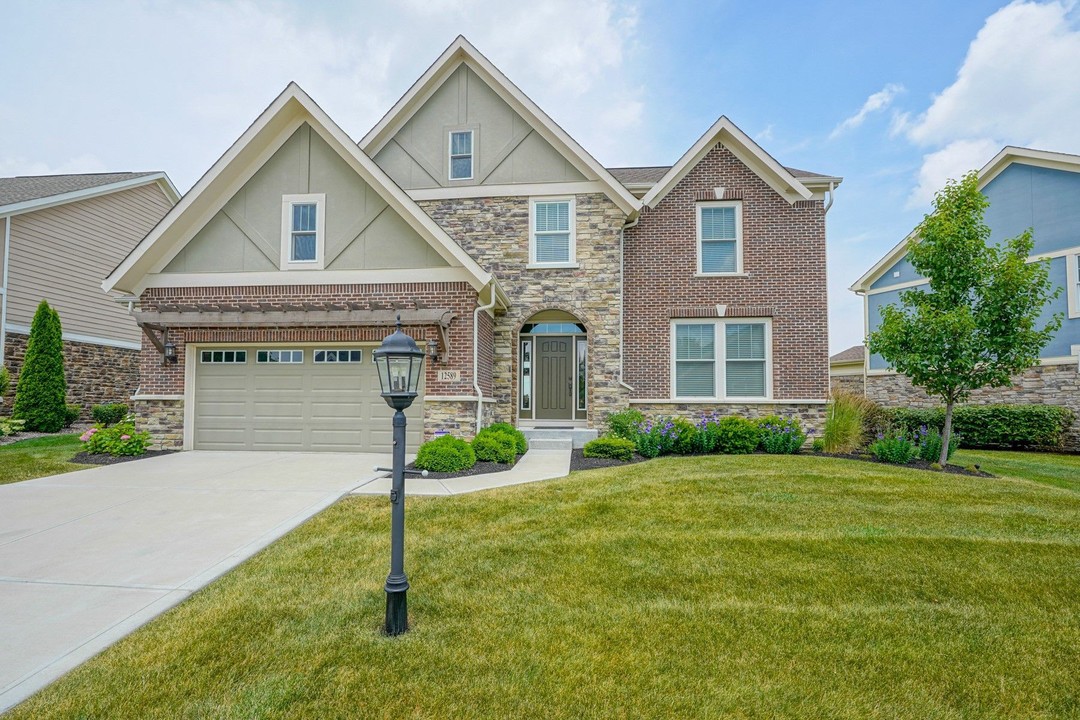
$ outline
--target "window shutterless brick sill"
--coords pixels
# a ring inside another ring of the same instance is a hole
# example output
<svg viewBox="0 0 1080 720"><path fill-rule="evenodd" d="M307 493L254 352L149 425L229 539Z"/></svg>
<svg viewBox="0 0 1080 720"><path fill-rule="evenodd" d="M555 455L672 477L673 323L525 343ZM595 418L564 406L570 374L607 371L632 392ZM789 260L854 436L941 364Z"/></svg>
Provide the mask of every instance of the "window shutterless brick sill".
<svg viewBox="0 0 1080 720"><path fill-rule="evenodd" d="M752 275L748 273L695 273L694 277L709 278L748 278Z"/></svg>
<svg viewBox="0 0 1080 720"><path fill-rule="evenodd" d="M526 269L576 269L580 267L578 263L564 264L537 264L531 263L526 266Z"/></svg>

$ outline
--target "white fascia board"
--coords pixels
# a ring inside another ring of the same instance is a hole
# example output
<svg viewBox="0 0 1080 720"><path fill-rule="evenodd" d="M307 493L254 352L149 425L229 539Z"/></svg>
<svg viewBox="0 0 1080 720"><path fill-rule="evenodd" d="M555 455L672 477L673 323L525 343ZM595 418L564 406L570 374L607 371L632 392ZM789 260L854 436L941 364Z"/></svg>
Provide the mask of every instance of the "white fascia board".
<svg viewBox="0 0 1080 720"><path fill-rule="evenodd" d="M438 88L461 64L465 64L491 87L547 141L551 144L582 173L603 183L607 196L629 215L635 215L642 205L609 171L581 146L467 40L460 34L374 127L360 141L361 148L370 156L375 156Z"/></svg>
<svg viewBox="0 0 1080 720"><path fill-rule="evenodd" d="M104 290L134 292L148 274L159 271L269 158L303 122L308 122L393 209L450 264L465 268L473 279L471 283L477 290L487 284L491 277L397 186L295 82L286 88L151 232L102 284Z"/></svg>
<svg viewBox="0 0 1080 720"><path fill-rule="evenodd" d="M884 271L906 255L909 242L914 238L914 231L896 245L855 282L848 289L857 293L866 292Z"/></svg>
<svg viewBox="0 0 1080 720"><path fill-rule="evenodd" d="M725 116L721 116L652 188L642 199L642 203L654 209L663 199L701 160L717 142L722 142L741 160L790 203L798 199L809 200L813 193Z"/></svg>
<svg viewBox="0 0 1080 720"><path fill-rule="evenodd" d="M97 197L157 182L174 205L180 197L171 181L163 171L121 181L56 195L0 206L0 217L11 216L36 211L69 203Z"/></svg>

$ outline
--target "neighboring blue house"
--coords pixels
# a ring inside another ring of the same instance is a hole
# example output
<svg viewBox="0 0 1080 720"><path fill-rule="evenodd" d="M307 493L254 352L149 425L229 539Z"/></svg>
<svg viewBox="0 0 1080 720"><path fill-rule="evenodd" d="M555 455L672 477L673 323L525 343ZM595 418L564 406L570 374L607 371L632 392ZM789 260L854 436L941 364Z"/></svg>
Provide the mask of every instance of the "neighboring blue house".
<svg viewBox="0 0 1080 720"><path fill-rule="evenodd" d="M1034 241L1032 259L1050 259L1050 281L1063 289L1061 296L1044 310L1044 321L1059 311L1063 316L1062 327L1042 353L1040 366L1031 368L1010 387L978 391L970 401L976 403L1006 402L1064 404L1080 414L1080 266L1080 156L1007 146L979 171L979 187L990 202L985 217L994 243L1013 237L1031 227ZM917 274L906 257L910 234L849 288L863 297L865 333L878 329L882 307L899 302L902 291L926 284L926 280ZM935 403L894 372L879 355L868 355L865 360L866 396L885 404L931 405ZM1080 443L1080 429L1071 440Z"/></svg>

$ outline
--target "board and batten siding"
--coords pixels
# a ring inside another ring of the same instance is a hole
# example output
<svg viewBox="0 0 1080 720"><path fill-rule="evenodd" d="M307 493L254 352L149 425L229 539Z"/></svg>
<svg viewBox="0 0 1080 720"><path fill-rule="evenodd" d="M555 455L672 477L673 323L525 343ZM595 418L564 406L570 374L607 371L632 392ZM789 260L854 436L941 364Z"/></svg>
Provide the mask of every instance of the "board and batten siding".
<svg viewBox="0 0 1080 720"><path fill-rule="evenodd" d="M173 206L157 182L104 195L11 217L8 326L28 327L41 300L46 299L59 313L65 336L75 335L138 344L142 334L125 307L113 301L101 288L101 282Z"/></svg>

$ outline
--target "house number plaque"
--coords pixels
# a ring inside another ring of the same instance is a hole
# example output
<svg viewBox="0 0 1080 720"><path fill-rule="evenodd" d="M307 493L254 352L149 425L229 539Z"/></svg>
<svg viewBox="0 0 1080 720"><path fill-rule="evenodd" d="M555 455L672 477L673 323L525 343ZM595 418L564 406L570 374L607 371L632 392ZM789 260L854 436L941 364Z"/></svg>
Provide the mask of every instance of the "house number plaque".
<svg viewBox="0 0 1080 720"><path fill-rule="evenodd" d="M461 376L460 370L454 370L440 369L437 376L439 381L444 382L450 382L459 381Z"/></svg>

